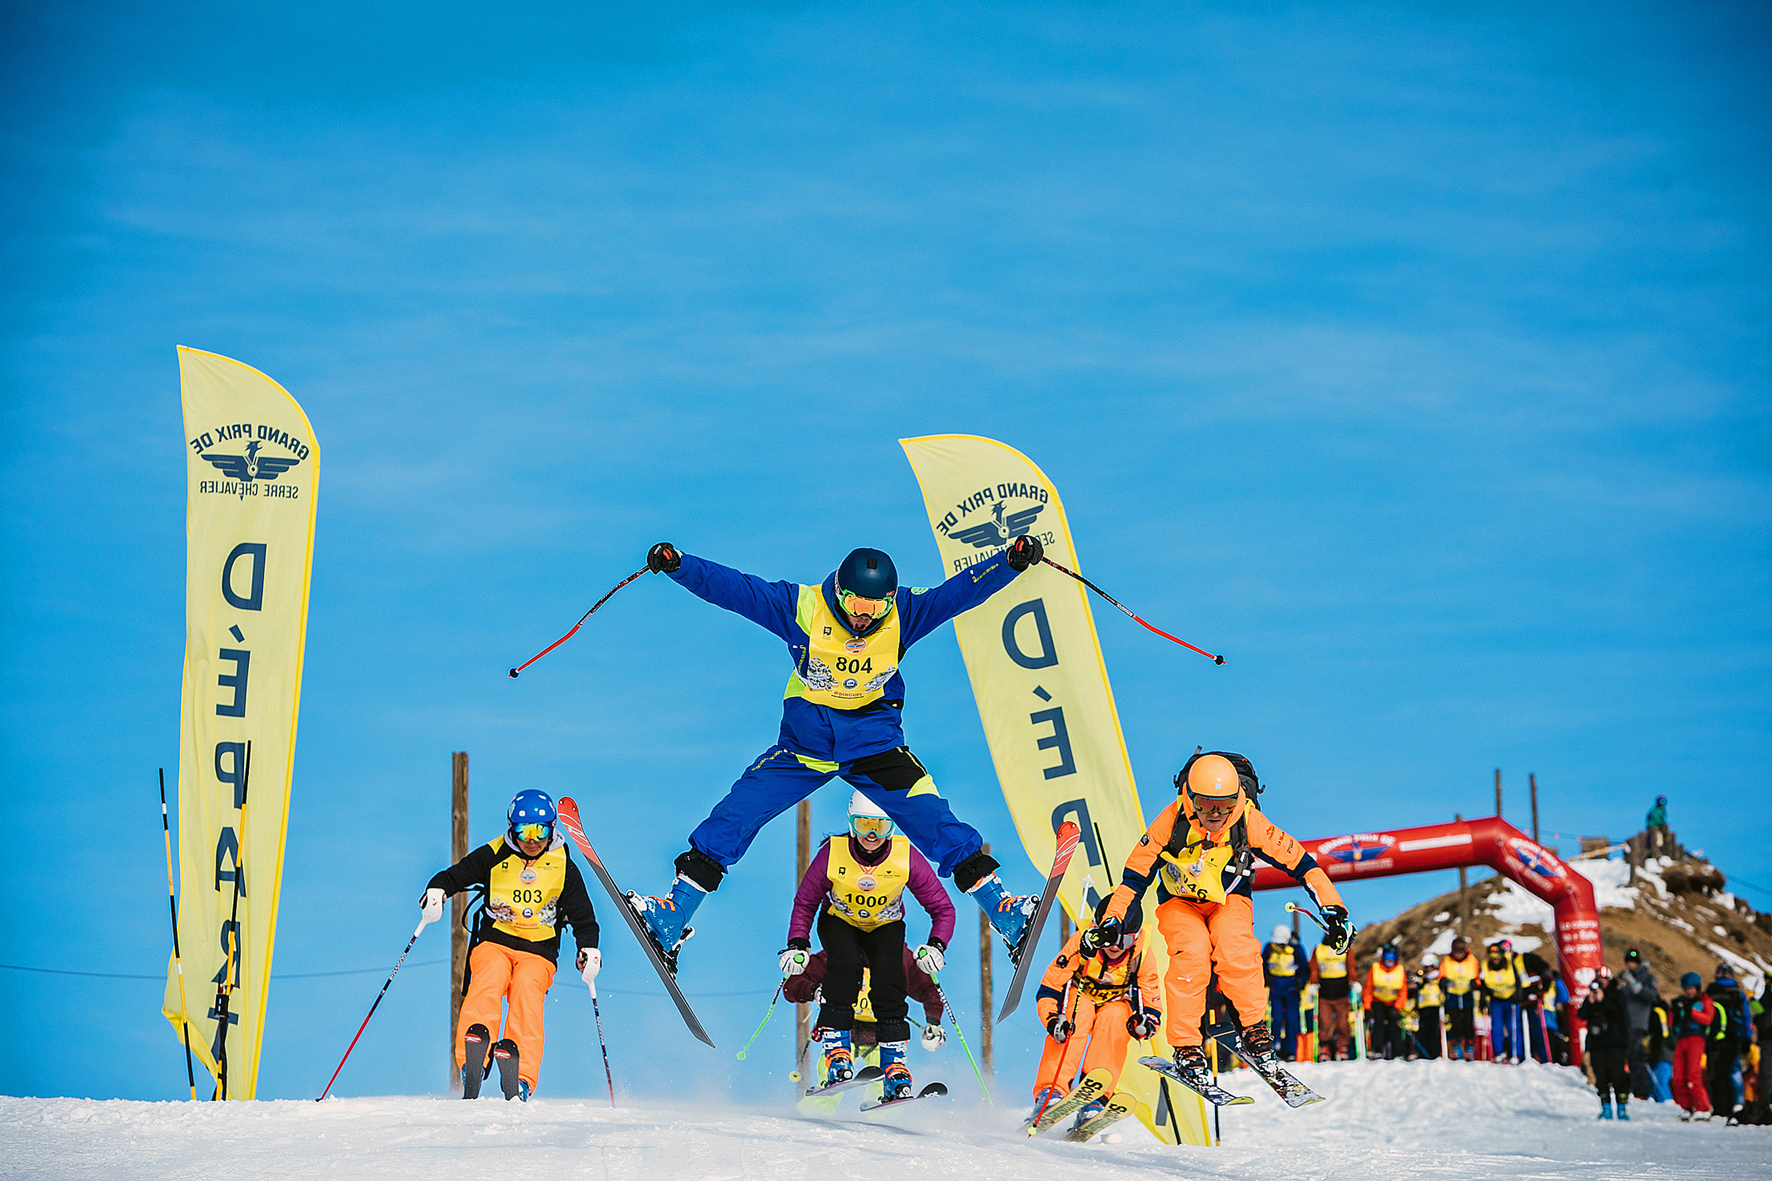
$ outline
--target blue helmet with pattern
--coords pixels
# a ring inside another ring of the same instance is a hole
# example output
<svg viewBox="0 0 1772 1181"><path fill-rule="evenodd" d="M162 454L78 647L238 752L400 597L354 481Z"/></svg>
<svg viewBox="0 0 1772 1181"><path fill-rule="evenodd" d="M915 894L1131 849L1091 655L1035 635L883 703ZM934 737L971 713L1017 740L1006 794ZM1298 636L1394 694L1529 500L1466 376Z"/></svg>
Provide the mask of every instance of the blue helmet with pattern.
<svg viewBox="0 0 1772 1181"><path fill-rule="evenodd" d="M550 840L558 814L553 799L546 793L537 789L526 789L518 793L513 799L507 814L509 832L513 838L524 840Z"/></svg>

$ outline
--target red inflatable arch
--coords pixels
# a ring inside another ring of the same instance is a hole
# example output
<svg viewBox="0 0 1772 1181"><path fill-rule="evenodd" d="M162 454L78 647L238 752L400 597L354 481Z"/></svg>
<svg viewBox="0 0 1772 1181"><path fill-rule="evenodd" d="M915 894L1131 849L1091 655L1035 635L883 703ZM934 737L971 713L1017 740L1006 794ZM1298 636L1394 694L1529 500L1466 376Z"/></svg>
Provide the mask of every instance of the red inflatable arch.
<svg viewBox="0 0 1772 1181"><path fill-rule="evenodd" d="M1554 936L1558 967L1569 993L1578 1004L1602 963L1599 917L1591 881L1575 871L1554 852L1539 845L1497 816L1469 821L1326 838L1301 842L1336 883L1357 880L1486 864L1552 906L1555 923ZM1252 885L1257 890L1297 886L1286 873L1264 864L1258 871ZM1580 1065L1580 1024L1571 1017L1571 1061Z"/></svg>

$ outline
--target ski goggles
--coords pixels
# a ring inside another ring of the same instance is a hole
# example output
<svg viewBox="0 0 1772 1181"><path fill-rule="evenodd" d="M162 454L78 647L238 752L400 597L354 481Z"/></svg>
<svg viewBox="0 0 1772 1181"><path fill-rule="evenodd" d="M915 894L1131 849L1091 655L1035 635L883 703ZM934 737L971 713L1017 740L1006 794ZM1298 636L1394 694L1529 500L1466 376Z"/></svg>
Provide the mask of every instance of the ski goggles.
<svg viewBox="0 0 1772 1181"><path fill-rule="evenodd" d="M1230 815L1240 802L1238 797L1202 797L1189 793L1196 815L1206 818L1216 819Z"/></svg>
<svg viewBox="0 0 1772 1181"><path fill-rule="evenodd" d="M528 842L546 841L551 839L553 831L552 825L537 823L522 823L513 826L512 831L517 840Z"/></svg>
<svg viewBox="0 0 1772 1181"><path fill-rule="evenodd" d="M865 816L851 816L851 831L858 838L877 840L889 838L895 831L894 822L888 818Z"/></svg>
<svg viewBox="0 0 1772 1181"><path fill-rule="evenodd" d="M891 608L893 599L868 598L839 589L838 594L839 605L846 613L877 620L883 618Z"/></svg>

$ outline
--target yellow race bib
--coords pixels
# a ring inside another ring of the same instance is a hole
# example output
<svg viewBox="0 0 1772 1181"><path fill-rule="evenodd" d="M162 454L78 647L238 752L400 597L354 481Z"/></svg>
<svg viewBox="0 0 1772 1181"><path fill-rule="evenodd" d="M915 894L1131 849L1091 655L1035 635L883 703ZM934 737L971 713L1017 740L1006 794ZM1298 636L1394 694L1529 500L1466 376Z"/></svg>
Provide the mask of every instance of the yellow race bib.
<svg viewBox="0 0 1772 1181"><path fill-rule="evenodd" d="M882 698L885 685L897 671L901 633L896 606L879 627L865 637L854 635L827 605L821 586L801 586L797 608L797 622L808 634L808 649L804 667L791 675L784 697L801 697L813 703L848 710L858 709Z"/></svg>
<svg viewBox="0 0 1772 1181"><path fill-rule="evenodd" d="M565 882L566 853L563 847L550 849L535 860L526 862L515 851L493 866L490 876L487 910L497 929L526 940L539 942L554 938L557 901ZM495 851L505 848L504 837L490 842Z"/></svg>
<svg viewBox="0 0 1772 1181"><path fill-rule="evenodd" d="M908 884L910 863L910 843L905 839L892 839L883 862L873 866L862 865L851 856L848 835L829 838L827 869L828 886L827 901L829 913L862 930L870 930L904 918L903 892Z"/></svg>
<svg viewBox="0 0 1772 1181"><path fill-rule="evenodd" d="M1163 851L1160 873L1166 888L1172 895L1197 901L1221 903L1225 900L1223 873L1232 856L1231 846L1227 843L1220 845L1190 845L1184 848L1179 856Z"/></svg>

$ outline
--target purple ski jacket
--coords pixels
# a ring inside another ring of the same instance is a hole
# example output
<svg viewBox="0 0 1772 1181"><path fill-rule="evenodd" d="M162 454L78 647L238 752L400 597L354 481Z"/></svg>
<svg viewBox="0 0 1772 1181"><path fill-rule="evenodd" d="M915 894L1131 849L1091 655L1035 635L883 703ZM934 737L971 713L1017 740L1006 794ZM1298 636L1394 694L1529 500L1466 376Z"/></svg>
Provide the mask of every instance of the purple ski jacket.
<svg viewBox="0 0 1772 1181"><path fill-rule="evenodd" d="M910 851L910 862L908 890L931 916L931 942L937 941L945 948L952 939L956 918L955 908L928 860L913 847ZM788 939L809 939L818 911L826 900L829 882L829 839L821 844L798 888L794 902L788 935ZM893 841L905 839L894 835L870 855L851 837L847 837L850 855L863 865L879 865L891 851Z"/></svg>

